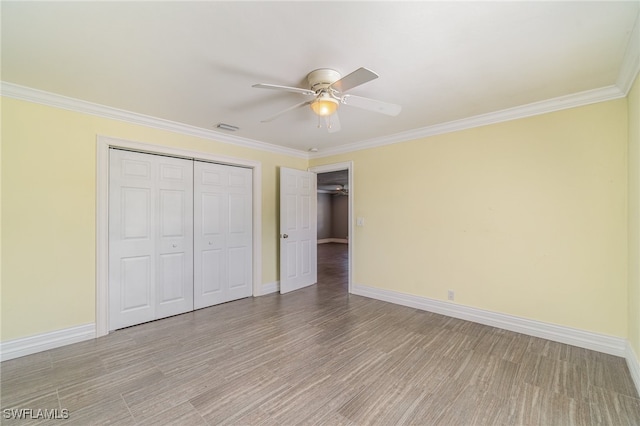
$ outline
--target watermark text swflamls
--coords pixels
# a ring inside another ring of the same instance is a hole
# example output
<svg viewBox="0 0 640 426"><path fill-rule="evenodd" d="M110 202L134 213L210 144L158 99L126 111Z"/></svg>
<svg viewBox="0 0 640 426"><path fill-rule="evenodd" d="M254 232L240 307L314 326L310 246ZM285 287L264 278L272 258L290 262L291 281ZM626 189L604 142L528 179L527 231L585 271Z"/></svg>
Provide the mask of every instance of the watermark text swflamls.
<svg viewBox="0 0 640 426"><path fill-rule="evenodd" d="M69 419L69 409L47 409L15 408L13 409L3 409L3 419L46 419L48 420Z"/></svg>

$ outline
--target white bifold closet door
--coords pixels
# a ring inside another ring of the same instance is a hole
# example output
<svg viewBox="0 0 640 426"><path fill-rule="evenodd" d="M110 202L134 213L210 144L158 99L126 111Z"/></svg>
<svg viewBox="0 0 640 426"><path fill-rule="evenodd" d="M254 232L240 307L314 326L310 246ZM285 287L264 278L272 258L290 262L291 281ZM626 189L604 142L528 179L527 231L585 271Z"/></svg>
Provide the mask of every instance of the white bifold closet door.
<svg viewBox="0 0 640 426"><path fill-rule="evenodd" d="M229 301L251 296L253 279L252 170L244 168L170 157L110 149L109 220L109 328L113 330Z"/></svg>
<svg viewBox="0 0 640 426"><path fill-rule="evenodd" d="M128 326L193 310L193 161L175 158L111 149L110 155L109 234L109 321L111 330Z"/></svg>
<svg viewBox="0 0 640 426"><path fill-rule="evenodd" d="M194 161L194 245L195 249L194 264L194 308L197 309L245 297L252 296L252 170L238 167Z"/></svg>

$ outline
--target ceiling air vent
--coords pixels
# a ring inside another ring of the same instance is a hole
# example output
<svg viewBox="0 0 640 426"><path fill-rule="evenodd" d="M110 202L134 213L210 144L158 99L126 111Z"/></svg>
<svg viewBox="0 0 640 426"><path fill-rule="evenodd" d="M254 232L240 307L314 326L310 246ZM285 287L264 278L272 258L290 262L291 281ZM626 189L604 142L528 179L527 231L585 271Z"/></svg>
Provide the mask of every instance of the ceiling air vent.
<svg viewBox="0 0 640 426"><path fill-rule="evenodd" d="M236 132L235 131L239 130L239 127L223 123L218 123L216 126L216 128L223 130Z"/></svg>

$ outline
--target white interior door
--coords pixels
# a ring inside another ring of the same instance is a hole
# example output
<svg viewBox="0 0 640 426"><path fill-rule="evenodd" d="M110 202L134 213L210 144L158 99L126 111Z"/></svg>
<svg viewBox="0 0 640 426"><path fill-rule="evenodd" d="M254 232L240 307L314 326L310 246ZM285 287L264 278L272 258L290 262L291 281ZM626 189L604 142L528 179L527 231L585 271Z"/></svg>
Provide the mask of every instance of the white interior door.
<svg viewBox="0 0 640 426"><path fill-rule="evenodd" d="M193 200L193 168L192 161L119 150L110 150L109 225L109 328L112 330L188 311L193 309Z"/></svg>
<svg viewBox="0 0 640 426"><path fill-rule="evenodd" d="M252 293L252 170L243 168L196 161L194 165L194 240L195 246L194 269L194 308L197 309L253 295Z"/></svg>
<svg viewBox="0 0 640 426"><path fill-rule="evenodd" d="M316 175L310 172L280 167L280 292L284 293L315 284L317 280L317 206Z"/></svg>

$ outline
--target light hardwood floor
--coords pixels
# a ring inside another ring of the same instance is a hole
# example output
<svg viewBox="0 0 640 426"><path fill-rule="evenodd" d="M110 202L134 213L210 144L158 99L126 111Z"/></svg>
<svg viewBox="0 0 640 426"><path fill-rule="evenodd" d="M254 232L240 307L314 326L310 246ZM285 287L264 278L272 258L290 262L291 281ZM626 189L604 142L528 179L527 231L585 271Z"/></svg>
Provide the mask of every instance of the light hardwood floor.
<svg viewBox="0 0 640 426"><path fill-rule="evenodd" d="M43 424L240 425L350 424L485 425L640 425L640 401L623 358L604 354L452 318L347 294L346 287L346 245L328 244L319 246L319 284L283 296L276 294L237 301L117 331L104 337L1 363L1 408L68 409L70 419L48 421ZM3 424L28 425L39 421L3 419Z"/></svg>

